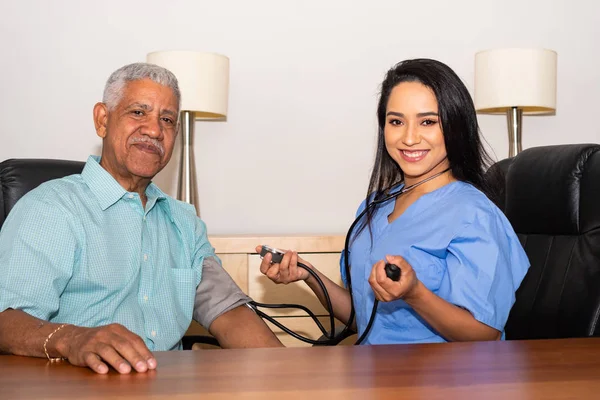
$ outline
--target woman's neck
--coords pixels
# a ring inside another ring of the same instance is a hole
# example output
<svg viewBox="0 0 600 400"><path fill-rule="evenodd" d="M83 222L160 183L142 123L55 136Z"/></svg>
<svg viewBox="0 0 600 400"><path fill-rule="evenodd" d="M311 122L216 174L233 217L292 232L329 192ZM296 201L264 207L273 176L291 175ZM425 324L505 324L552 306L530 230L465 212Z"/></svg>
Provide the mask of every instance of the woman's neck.
<svg viewBox="0 0 600 400"><path fill-rule="evenodd" d="M417 176L404 176L404 188L419 193L428 193L448 184L455 181L455 180L446 158L445 162L442 162L425 174ZM408 189L412 187L415 189Z"/></svg>

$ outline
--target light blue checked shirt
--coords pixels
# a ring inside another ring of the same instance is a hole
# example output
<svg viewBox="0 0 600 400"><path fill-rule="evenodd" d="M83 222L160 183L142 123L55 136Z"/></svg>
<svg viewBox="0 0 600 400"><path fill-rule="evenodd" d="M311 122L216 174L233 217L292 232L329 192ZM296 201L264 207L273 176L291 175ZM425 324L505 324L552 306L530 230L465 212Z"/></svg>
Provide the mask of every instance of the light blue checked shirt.
<svg viewBox="0 0 600 400"><path fill-rule="evenodd" d="M205 225L196 215L193 207L166 196L156 185L150 184L146 190L147 202L145 210L137 193L127 192L99 163L99 158L90 156L82 173L47 182L24 196L11 211L0 233L0 312L9 308L18 309L43 320L89 327L120 323L143 338L150 350L167 350L180 348L180 341L191 322L197 285L201 282L204 258L216 258L207 237Z"/></svg>

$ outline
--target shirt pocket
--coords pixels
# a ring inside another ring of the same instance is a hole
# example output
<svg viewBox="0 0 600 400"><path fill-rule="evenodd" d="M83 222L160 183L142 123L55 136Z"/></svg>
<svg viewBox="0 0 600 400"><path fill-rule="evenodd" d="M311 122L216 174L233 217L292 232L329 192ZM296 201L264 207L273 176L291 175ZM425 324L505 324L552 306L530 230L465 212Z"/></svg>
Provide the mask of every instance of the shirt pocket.
<svg viewBox="0 0 600 400"><path fill-rule="evenodd" d="M418 279L430 290L435 293L437 293L441 285L446 269L444 264L441 260L438 262L434 262L423 266L419 265L412 266L416 274Z"/></svg>
<svg viewBox="0 0 600 400"><path fill-rule="evenodd" d="M180 329L185 332L191 323L195 300L196 290L196 270L189 268L171 268L171 277L175 295L176 305L175 316L176 322Z"/></svg>

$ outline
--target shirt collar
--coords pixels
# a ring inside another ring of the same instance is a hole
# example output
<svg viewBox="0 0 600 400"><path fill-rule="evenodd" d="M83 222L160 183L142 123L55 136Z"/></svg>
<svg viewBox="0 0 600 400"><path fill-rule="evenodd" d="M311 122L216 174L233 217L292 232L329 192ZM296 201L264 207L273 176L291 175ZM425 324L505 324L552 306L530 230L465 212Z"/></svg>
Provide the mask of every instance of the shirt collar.
<svg viewBox="0 0 600 400"><path fill-rule="evenodd" d="M89 156L81 175L84 181L98 200L101 208L104 211L124 197L128 193L116 180L113 176L100 165L100 156ZM149 209L154 206L154 203L158 203L168 215L171 220L173 220L170 207L167 200L167 195L158 188L155 184L151 182L146 189L145 193L148 199Z"/></svg>
<svg viewBox="0 0 600 400"><path fill-rule="evenodd" d="M168 197L158 186L151 182L147 187L145 192L148 200L148 205L151 206L146 208L149 210L155 205L155 203L162 207L163 210L167 215L172 222L174 222L169 202L167 201Z"/></svg>
<svg viewBox="0 0 600 400"><path fill-rule="evenodd" d="M98 200L101 208L104 211L123 197L127 192L104 168L99 165L100 157L96 156L89 156L81 175L84 181Z"/></svg>

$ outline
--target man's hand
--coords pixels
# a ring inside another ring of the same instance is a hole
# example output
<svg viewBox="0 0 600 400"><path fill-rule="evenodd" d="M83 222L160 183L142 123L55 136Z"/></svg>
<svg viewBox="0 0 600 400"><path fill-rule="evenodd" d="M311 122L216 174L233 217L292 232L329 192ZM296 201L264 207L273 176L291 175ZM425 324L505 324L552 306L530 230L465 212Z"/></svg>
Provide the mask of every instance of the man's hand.
<svg viewBox="0 0 600 400"><path fill-rule="evenodd" d="M141 338L128 330L120 324L112 324L95 328L90 328L71 326L66 327L57 333L57 338L54 347L59 354L68 359L71 364L78 366L87 366L97 373L104 374L108 372L108 364L123 375L129 373L133 367L138 372L145 372L150 369L155 369L157 365L156 360ZM49 345L55 341L51 339Z"/></svg>

